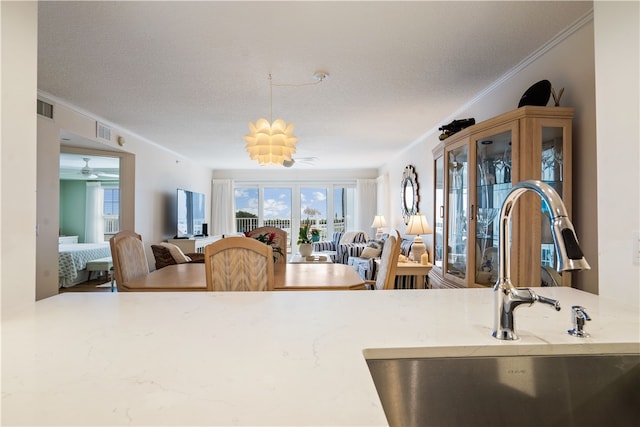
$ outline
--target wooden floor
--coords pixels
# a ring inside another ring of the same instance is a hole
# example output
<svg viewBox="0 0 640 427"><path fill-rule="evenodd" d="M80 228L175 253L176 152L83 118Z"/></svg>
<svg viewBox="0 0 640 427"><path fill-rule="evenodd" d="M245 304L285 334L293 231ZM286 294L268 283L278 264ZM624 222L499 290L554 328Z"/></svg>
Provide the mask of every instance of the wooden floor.
<svg viewBox="0 0 640 427"><path fill-rule="evenodd" d="M69 288L60 288L58 293L73 292L111 292L111 286L99 287L99 285L110 284L109 280L102 277L84 282ZM113 292L117 292L115 286Z"/></svg>

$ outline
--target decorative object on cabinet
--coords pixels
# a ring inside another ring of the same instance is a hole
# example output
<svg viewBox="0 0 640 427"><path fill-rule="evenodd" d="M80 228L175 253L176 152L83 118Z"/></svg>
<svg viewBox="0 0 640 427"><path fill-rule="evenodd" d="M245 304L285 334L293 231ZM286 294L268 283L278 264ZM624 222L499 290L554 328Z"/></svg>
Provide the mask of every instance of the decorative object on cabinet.
<svg viewBox="0 0 640 427"><path fill-rule="evenodd" d="M443 140L465 128L475 124L475 118L468 118L466 119L460 119L454 120L448 124L442 126L438 129L442 132L438 139Z"/></svg>
<svg viewBox="0 0 640 427"><path fill-rule="evenodd" d="M557 94L552 86L551 90L551 93L553 97L555 106L558 107L560 106L560 100L564 92L564 88L561 88Z"/></svg>
<svg viewBox="0 0 640 427"><path fill-rule="evenodd" d="M380 240L383 234L383 230L382 228L387 226L385 219L383 215L376 215L371 226L372 228L376 228L377 229L375 237L376 240Z"/></svg>
<svg viewBox="0 0 640 427"><path fill-rule="evenodd" d="M419 186L415 169L411 164L405 167L401 183L401 209L405 224L408 224L410 216L418 213L419 195Z"/></svg>
<svg viewBox="0 0 640 427"><path fill-rule="evenodd" d="M530 87L526 90L519 101L518 108L529 105L532 106L546 106L549 100L551 93L551 84L549 80L541 80Z"/></svg>
<svg viewBox="0 0 640 427"><path fill-rule="evenodd" d="M432 231L425 216L425 215L411 215L405 234L410 235L416 235L411 248L411 255L414 261L421 262L423 254L426 254L426 247L421 236L423 234L430 234Z"/></svg>
<svg viewBox="0 0 640 427"><path fill-rule="evenodd" d="M486 287L495 285L499 269L497 253L499 232L499 208L513 185L521 181L531 179L540 180L550 185L560 194L567 209L571 213L572 128L573 108L532 106L528 105L494 117L463 130L444 141L434 149L434 202L433 267L430 273L430 282L434 288L474 287ZM534 198L526 196L512 214L513 250L518 254L518 262L511 265L511 277L521 283L527 283L533 286L541 286L549 282L543 273L545 266L554 267L556 252L552 239L548 235L547 206ZM564 272L555 280L561 286L571 285L571 273Z"/></svg>

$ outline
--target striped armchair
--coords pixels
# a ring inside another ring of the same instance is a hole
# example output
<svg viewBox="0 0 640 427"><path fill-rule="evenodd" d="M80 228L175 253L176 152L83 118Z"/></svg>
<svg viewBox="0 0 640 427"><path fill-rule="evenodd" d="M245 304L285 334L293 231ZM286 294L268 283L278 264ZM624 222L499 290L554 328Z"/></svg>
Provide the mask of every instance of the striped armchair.
<svg viewBox="0 0 640 427"><path fill-rule="evenodd" d="M339 243L345 232L334 232L331 240L317 242L313 243L313 252L323 252L329 255L334 263L348 264L348 260L350 256L359 256L366 246L368 236L365 232L361 231L355 235L352 243Z"/></svg>

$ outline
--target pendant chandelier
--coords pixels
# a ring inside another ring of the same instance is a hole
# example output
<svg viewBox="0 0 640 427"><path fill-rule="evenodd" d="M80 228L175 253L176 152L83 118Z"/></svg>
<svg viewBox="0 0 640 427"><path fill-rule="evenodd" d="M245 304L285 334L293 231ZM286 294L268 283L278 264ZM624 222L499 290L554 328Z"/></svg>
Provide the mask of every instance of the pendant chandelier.
<svg viewBox="0 0 640 427"><path fill-rule="evenodd" d="M273 121L272 116L273 85L271 73L269 74L270 90L270 117L269 121L264 118L259 119L254 123L248 123L250 133L244 136L246 143L246 150L250 155L251 160L257 160L260 165L284 165L285 163L291 165L293 161L292 155L297 151L295 146L298 141L297 137L293 135L294 125L291 123L287 124L284 120L280 119ZM316 81L312 83L294 84L278 84L275 86L287 86L298 87L318 84L328 78L328 73L321 71L317 71L313 76Z"/></svg>
<svg viewBox="0 0 640 427"><path fill-rule="evenodd" d="M260 165L283 165L284 161L292 162L292 154L296 152L295 145L299 139L293 135L294 125L291 123L287 125L283 119L272 120L272 98L273 86L271 74L269 75L270 87L270 121L262 118L253 123L249 123L250 134L243 136L246 143L246 149L250 156L251 160L257 160Z"/></svg>

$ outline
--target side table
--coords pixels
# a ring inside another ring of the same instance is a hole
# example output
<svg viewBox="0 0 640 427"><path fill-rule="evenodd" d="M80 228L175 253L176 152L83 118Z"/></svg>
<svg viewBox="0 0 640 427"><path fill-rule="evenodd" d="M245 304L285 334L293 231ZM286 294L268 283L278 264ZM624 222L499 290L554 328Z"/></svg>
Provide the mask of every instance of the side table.
<svg viewBox="0 0 640 427"><path fill-rule="evenodd" d="M427 281L428 274L432 268L432 264L425 264L410 262L398 262L396 270L396 276L415 276L416 284L416 288L421 289L425 289L429 288ZM376 259L376 264L377 262L379 268L380 259Z"/></svg>

